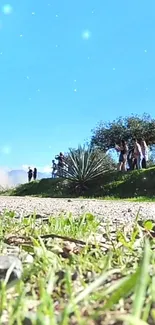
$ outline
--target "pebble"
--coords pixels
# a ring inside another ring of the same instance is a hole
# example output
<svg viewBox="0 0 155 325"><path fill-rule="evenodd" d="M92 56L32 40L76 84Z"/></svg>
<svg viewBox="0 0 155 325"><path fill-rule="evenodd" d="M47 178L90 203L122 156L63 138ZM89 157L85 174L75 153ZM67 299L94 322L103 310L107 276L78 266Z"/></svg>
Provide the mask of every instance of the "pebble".
<svg viewBox="0 0 155 325"><path fill-rule="evenodd" d="M12 266L13 268L13 269L10 275L8 282L12 282L12 281L20 279L23 271L22 263L21 263L20 259L13 255L0 255L0 280L4 280L6 278L7 272Z"/></svg>
<svg viewBox="0 0 155 325"><path fill-rule="evenodd" d="M28 254L25 254L25 256L23 256L23 262L27 264L33 264L34 259L32 255Z"/></svg>

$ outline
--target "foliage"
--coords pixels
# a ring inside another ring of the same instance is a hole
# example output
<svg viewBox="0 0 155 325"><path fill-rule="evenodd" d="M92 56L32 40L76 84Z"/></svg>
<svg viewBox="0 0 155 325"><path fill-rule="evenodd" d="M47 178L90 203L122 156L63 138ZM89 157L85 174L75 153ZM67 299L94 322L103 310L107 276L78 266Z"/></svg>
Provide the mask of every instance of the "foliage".
<svg viewBox="0 0 155 325"><path fill-rule="evenodd" d="M132 227L116 224L111 221L105 223L103 217L99 220L89 213L77 218L73 217L69 212L67 216L49 217L48 221L43 219L39 221L34 214L28 218L24 217L19 220L13 212L6 212L0 218L0 253L5 254L11 250L18 251L23 262L24 270L22 277L12 288L3 280L0 284L0 323L9 325L18 324L32 324L37 325L42 324L65 325L82 324L123 325L127 324L140 325L154 325L155 321L154 305L155 301L155 271L154 267L155 227L154 221L148 220L141 222L136 215ZM25 258L31 256L32 263L28 264Z"/></svg>
<svg viewBox="0 0 155 325"><path fill-rule="evenodd" d="M155 167L144 170L137 170L125 173L115 172L106 173L104 176L104 179L95 182L93 188L86 192L88 197L95 197L108 198L106 197L112 198L127 199L131 198L135 200L155 200Z"/></svg>
<svg viewBox="0 0 155 325"><path fill-rule="evenodd" d="M113 177L113 181L111 177L111 182L106 182L106 183L103 189L102 195L105 196L113 196L117 198L133 198L135 199L140 197L147 198L155 199L155 168L149 168L151 169L141 170L136 170L132 172L128 172L123 175L119 175L119 173L116 173L114 179Z"/></svg>
<svg viewBox="0 0 155 325"><path fill-rule="evenodd" d="M107 155L101 151L92 149L89 145L88 147L83 146L83 147L79 146L77 150L73 149L70 149L68 154L67 161L68 169L64 172L64 177L73 183L77 189L81 190L85 190L91 181L99 177L112 168L114 164L112 160L109 155Z"/></svg>
<svg viewBox="0 0 155 325"><path fill-rule="evenodd" d="M130 148L132 141L133 138L138 138L136 139L144 138L147 144L151 146L155 143L155 119L151 118L151 116L145 114L142 116L134 115L126 117L120 117L117 119L111 122L106 123L102 122L101 122L97 128L93 130L93 135L91 141L91 145L101 149L106 152L108 150L115 147L115 144L119 144L121 139L128 141Z"/></svg>
<svg viewBox="0 0 155 325"><path fill-rule="evenodd" d="M19 196L23 196L30 195L32 196L47 197L59 198L64 197L70 197L70 195L68 183L66 180L59 178L54 178L56 179L50 178L45 178L47 179L42 179L37 181L33 181L29 183L22 184L12 189L6 190L0 192L0 195Z"/></svg>
<svg viewBox="0 0 155 325"><path fill-rule="evenodd" d="M108 198L106 197L115 198L131 198L137 200L155 200L155 167L144 170L137 170L130 172L122 173L115 171L109 171L104 173L103 175L93 179L90 183L87 190L83 194L84 197L95 198ZM76 192L74 186L71 186L69 180L59 179L44 179L40 181L30 183L21 185L14 189L0 193L2 195L24 196L28 195L45 197L62 198L67 198L76 197L80 196Z"/></svg>

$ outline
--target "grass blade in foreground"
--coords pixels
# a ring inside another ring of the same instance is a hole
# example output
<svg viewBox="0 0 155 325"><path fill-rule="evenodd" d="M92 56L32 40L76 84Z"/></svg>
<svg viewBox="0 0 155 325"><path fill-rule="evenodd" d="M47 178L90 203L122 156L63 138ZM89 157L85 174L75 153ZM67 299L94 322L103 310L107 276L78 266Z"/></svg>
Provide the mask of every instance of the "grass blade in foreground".
<svg viewBox="0 0 155 325"><path fill-rule="evenodd" d="M75 302L76 304L83 300L83 299L91 293L96 289L108 278L112 275L116 273L120 273L120 269L114 269L102 274L102 275L93 282L86 288L75 298Z"/></svg>
<svg viewBox="0 0 155 325"><path fill-rule="evenodd" d="M105 310L110 309L114 307L114 305L118 303L120 299L124 298L130 294L133 290L136 285L139 275L139 267L136 272L126 278L126 281L120 282L120 286L117 289L109 298L105 304L102 310Z"/></svg>
<svg viewBox="0 0 155 325"><path fill-rule="evenodd" d="M134 315L139 318L141 317L142 310L146 294L146 292L149 280L149 266L151 255L151 251L149 242L148 239L145 243L143 257L140 268L140 272L139 276L137 280L137 285L136 285L134 301L133 306L133 315Z"/></svg>
<svg viewBox="0 0 155 325"><path fill-rule="evenodd" d="M64 316L67 315L73 311L74 306L83 300L90 294L94 291L105 281L112 275L116 273L120 273L120 269L116 269L112 270L105 272L93 282L88 286L81 292L80 292L74 300L72 304L72 302L68 305L64 311Z"/></svg>
<svg viewBox="0 0 155 325"><path fill-rule="evenodd" d="M121 316L117 319L119 320L127 322L129 325L149 325L149 324L142 320L141 320L135 316L131 315L125 315Z"/></svg>

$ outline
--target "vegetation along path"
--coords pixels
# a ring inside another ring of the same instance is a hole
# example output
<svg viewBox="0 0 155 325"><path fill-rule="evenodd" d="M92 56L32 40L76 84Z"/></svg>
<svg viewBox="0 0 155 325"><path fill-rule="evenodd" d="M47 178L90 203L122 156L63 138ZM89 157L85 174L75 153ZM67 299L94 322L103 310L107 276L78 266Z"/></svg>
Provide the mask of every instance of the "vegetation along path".
<svg viewBox="0 0 155 325"><path fill-rule="evenodd" d="M154 266L155 256L155 222L148 220L155 219L155 203L106 200L68 199L39 198L26 196L22 197L14 197L0 196L0 324L7 325L21 324L26 325L129 325L155 325L155 319L154 307L155 301L154 287L155 281L155 270ZM140 218L147 219L145 222L138 219ZM30 216L35 211L36 215ZM139 214L139 218L135 218Z"/></svg>
<svg viewBox="0 0 155 325"><path fill-rule="evenodd" d="M16 214L18 216L36 213L43 217L46 216L52 215L56 216L61 214L64 215L68 213L68 212L73 214L73 216L83 215L85 213L90 213L96 216L103 217L105 221L115 221L126 224L127 223L131 223L139 212L139 217L142 217L144 219L155 219L155 203L151 202L136 202L111 200L113 201L107 200L85 199L56 199L50 198L24 197L16 197L0 196L0 214L6 211L14 211Z"/></svg>

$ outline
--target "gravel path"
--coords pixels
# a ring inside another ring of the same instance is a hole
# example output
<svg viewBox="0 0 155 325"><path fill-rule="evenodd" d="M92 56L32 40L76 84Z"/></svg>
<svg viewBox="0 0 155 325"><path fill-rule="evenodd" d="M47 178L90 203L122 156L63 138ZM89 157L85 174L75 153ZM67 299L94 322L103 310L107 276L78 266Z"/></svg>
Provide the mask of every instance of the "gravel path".
<svg viewBox="0 0 155 325"><path fill-rule="evenodd" d="M149 218L155 220L155 203L144 203L121 201L108 201L96 200L70 199L72 200L64 199L41 198L27 197L10 197L0 196L0 213L6 210L15 211L19 215L26 215L30 214L34 212L43 216L64 214L67 212L71 212L75 216L81 215L86 212L92 213L96 216L103 217L106 221L106 219L117 222L125 223L132 222L139 210L140 216L145 219Z"/></svg>

